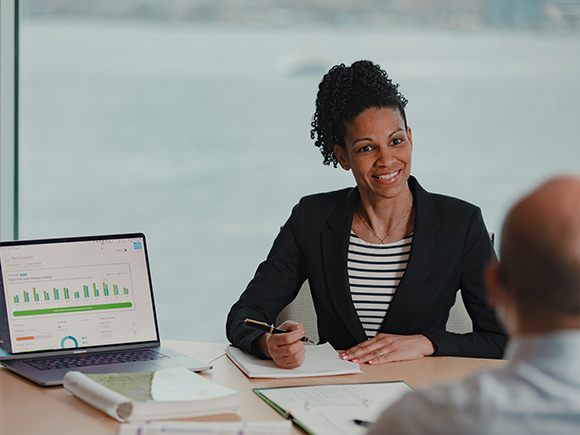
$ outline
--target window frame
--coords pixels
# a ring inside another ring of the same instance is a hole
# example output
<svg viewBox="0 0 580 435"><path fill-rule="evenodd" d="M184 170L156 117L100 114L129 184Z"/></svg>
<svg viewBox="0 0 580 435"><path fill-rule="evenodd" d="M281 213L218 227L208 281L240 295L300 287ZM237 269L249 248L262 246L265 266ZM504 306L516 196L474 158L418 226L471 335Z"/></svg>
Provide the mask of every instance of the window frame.
<svg viewBox="0 0 580 435"><path fill-rule="evenodd" d="M18 235L18 28L18 15L19 5L18 0L1 0L0 5L0 139L0 240L16 239Z"/></svg>

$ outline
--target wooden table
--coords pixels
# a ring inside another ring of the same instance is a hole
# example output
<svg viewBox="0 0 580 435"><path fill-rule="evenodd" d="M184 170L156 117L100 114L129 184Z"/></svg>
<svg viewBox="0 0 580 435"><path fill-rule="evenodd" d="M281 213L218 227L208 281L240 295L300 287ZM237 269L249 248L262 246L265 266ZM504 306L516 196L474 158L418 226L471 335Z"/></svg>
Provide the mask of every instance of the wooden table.
<svg viewBox="0 0 580 435"><path fill-rule="evenodd" d="M199 418L190 420L221 421L265 421L283 418L252 392L252 388L341 383L373 382L403 380L415 389L436 383L460 379L482 369L501 367L506 361L498 360L446 357L429 357L418 360L385 364L376 366L362 365L363 374L310 378L276 379L248 379L224 354L225 344L172 341L164 341L165 345L205 361L212 361L213 369L202 375L213 381L239 391L242 396L242 404L237 413ZM2 368L0 372L0 434L27 434L48 433L89 435L94 434L116 434L120 423L78 399L61 387L40 387ZM300 429L294 428L292 433L301 434Z"/></svg>

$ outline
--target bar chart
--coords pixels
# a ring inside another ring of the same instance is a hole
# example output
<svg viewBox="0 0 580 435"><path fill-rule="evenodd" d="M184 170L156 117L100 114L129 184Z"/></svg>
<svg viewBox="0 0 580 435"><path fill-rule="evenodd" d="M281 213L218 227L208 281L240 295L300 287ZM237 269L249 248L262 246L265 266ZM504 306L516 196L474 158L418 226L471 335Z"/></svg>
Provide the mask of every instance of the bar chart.
<svg viewBox="0 0 580 435"><path fill-rule="evenodd" d="M82 290L71 291L69 287L64 287L60 288L54 287L50 290L37 290L36 286L29 290L22 290L22 294L18 294L14 295L13 300L16 305L22 302L27 303L32 301L37 302L54 300L54 301L74 299L93 299L101 296L122 295L126 296L130 294L129 289L124 286L120 287L117 283L112 285L112 291L109 290L109 284L103 282L102 285L97 286L97 283L94 282L90 285L82 285Z"/></svg>
<svg viewBox="0 0 580 435"><path fill-rule="evenodd" d="M47 314L66 311L92 310L118 308L129 308L133 306L133 297L130 265L126 263L108 264L32 270L16 273L11 273L7 278L11 285L12 294L9 296L14 316L18 316L38 314Z"/></svg>

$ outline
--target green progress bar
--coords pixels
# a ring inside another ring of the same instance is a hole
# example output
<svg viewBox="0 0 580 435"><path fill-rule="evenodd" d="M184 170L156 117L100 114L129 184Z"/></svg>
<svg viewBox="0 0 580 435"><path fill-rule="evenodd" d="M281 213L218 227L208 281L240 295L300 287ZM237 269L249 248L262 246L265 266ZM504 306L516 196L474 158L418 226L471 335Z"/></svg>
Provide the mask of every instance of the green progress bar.
<svg viewBox="0 0 580 435"><path fill-rule="evenodd" d="M51 314L72 312L87 311L103 310L125 308L131 308L133 303L127 302L122 303L105 304L95 305L90 305L73 307L69 307L46 309L28 310L20 311L16 311L12 314L16 317L36 315Z"/></svg>

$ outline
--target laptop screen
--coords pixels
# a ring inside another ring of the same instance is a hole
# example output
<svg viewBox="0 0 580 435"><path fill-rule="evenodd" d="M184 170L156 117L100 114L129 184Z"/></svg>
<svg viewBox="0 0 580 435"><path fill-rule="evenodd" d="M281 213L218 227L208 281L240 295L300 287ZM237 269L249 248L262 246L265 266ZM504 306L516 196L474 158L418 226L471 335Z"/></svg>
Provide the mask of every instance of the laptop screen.
<svg viewBox="0 0 580 435"><path fill-rule="evenodd" d="M6 332L0 338L0 346L9 353L16 354L46 350L80 348L157 341L158 335L154 309L150 276L144 236L140 234L129 235L0 243L1 303L0 308L0 327Z"/></svg>

